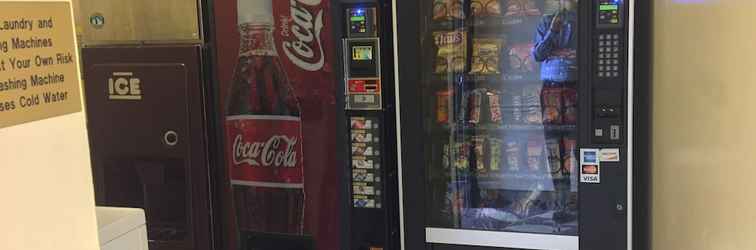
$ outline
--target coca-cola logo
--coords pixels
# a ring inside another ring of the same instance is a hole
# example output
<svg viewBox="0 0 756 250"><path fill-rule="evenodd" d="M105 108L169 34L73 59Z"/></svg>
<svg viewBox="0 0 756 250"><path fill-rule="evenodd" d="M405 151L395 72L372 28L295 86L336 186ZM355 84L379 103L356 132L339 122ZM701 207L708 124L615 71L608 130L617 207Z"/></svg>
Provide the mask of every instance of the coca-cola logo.
<svg viewBox="0 0 756 250"><path fill-rule="evenodd" d="M283 41L283 50L285 54L292 63L305 70L310 71L316 71L322 69L324 65L324 49L321 42L321 32L323 28L323 10L319 9L314 15L306 6L315 9L320 5L321 0L290 0L291 24L283 23L284 29L282 29L287 40Z"/></svg>
<svg viewBox="0 0 756 250"><path fill-rule="evenodd" d="M245 163L251 166L270 167L296 167L297 161L296 145L298 140L296 137L292 137L281 135L276 135L269 137L266 141L260 142L250 142L244 141L242 135L237 135L234 140L233 147L233 161L236 166Z"/></svg>

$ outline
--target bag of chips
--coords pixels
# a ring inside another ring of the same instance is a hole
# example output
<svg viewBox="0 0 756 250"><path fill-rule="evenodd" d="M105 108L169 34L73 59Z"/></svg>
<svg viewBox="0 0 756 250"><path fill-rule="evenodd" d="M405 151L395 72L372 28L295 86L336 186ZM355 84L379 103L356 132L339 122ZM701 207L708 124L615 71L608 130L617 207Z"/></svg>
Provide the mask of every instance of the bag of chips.
<svg viewBox="0 0 756 250"><path fill-rule="evenodd" d="M437 122L440 124L448 124L450 120L450 115L451 109L450 111L451 101L451 90L443 90L436 93L436 108Z"/></svg>
<svg viewBox="0 0 756 250"><path fill-rule="evenodd" d="M501 5L500 0L471 0L471 8L473 16L480 17L501 16L502 12L501 11Z"/></svg>
<svg viewBox="0 0 756 250"><path fill-rule="evenodd" d="M484 150L485 140L485 136L472 136L471 140L471 144L475 158L476 167L477 171L481 176L485 176L488 172L485 166Z"/></svg>
<svg viewBox="0 0 756 250"><path fill-rule="evenodd" d="M539 16L543 13L538 9L534 0L509 0L507 3L507 10L504 16Z"/></svg>
<svg viewBox="0 0 756 250"><path fill-rule="evenodd" d="M563 175L562 174L562 163L561 150L560 152L561 147L561 143L560 138L551 138L546 140L546 148L548 155L548 163L552 178L557 179L561 179Z"/></svg>
<svg viewBox="0 0 756 250"><path fill-rule="evenodd" d="M488 91L487 93L489 108L489 113L490 121L495 124L502 124L503 120L502 110L501 103L501 98L498 92L492 91Z"/></svg>
<svg viewBox="0 0 756 250"><path fill-rule="evenodd" d="M483 95L484 90L480 89L476 89L469 94L468 99L468 106L469 117L468 122L472 124L479 124L481 121L481 110Z"/></svg>
<svg viewBox="0 0 756 250"><path fill-rule="evenodd" d="M482 75L501 74L500 65L500 52L503 45L503 39L473 39L473 48L472 57L471 74Z"/></svg>
<svg viewBox="0 0 756 250"><path fill-rule="evenodd" d="M456 19L461 20L465 18L463 0L433 0L433 20L436 21L452 20Z"/></svg>
<svg viewBox="0 0 756 250"><path fill-rule="evenodd" d="M459 142L454 144L454 150L452 153L453 164L456 169L463 170L468 169L469 165L470 150L470 146L469 142L461 143Z"/></svg>
<svg viewBox="0 0 756 250"><path fill-rule="evenodd" d="M577 120L578 113L578 109L577 90L573 88L569 87L565 87L562 92L562 98L564 103L563 122L565 124L576 124Z"/></svg>
<svg viewBox="0 0 756 250"><path fill-rule="evenodd" d="M563 173L566 175L570 175L575 172L578 164L576 154L577 156L577 142L575 138L564 137L562 141L564 151L563 158L562 163L563 161Z"/></svg>
<svg viewBox="0 0 756 250"><path fill-rule="evenodd" d="M433 35L435 44L438 48L436 60L435 73L439 74L452 73L463 73L466 67L467 55L467 35L465 31L459 30L458 31L442 32L434 32Z"/></svg>
<svg viewBox="0 0 756 250"><path fill-rule="evenodd" d="M539 125L543 123L541 108L540 97L540 87L536 86L528 86L523 89L523 112L525 115L525 123L530 124Z"/></svg>
<svg viewBox="0 0 756 250"><path fill-rule="evenodd" d="M497 138L491 138L489 139L488 139L490 154L489 153L490 158L489 163L490 170L493 172L497 172L498 171L502 168L501 164L502 154L502 149L503 143L501 139Z"/></svg>
<svg viewBox="0 0 756 250"><path fill-rule="evenodd" d="M527 144L527 165L529 170L533 172L539 172L541 169L543 157L544 147L544 143L543 139L536 136L529 136Z"/></svg>
<svg viewBox="0 0 756 250"><path fill-rule="evenodd" d="M514 139L508 139L506 142L505 155L506 153L506 162L508 170L513 171L520 171L520 164L522 164L521 157L521 152L520 145L518 141Z"/></svg>
<svg viewBox="0 0 756 250"><path fill-rule="evenodd" d="M522 110L523 106L522 91L504 91L503 94L502 103L503 101L502 110L506 119L505 123L520 124L524 123Z"/></svg>
<svg viewBox="0 0 756 250"><path fill-rule="evenodd" d="M524 73L535 72L537 65L532 56L531 53L534 44L530 43L526 43L524 44L516 44L511 47L508 54L509 58L509 65L511 70L515 72Z"/></svg>
<svg viewBox="0 0 756 250"><path fill-rule="evenodd" d="M543 122L545 124L562 124L561 110L562 112L562 87L544 87L542 91Z"/></svg>

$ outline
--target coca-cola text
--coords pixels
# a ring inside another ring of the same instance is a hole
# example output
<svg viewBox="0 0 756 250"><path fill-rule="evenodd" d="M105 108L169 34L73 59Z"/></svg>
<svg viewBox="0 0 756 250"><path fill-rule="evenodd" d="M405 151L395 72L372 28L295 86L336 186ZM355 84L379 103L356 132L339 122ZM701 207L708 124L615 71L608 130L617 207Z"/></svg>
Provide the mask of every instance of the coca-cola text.
<svg viewBox="0 0 756 250"><path fill-rule="evenodd" d="M240 134L235 137L233 145L233 160L235 166L240 167L243 162L251 166L276 167L297 167L297 162L296 146L298 139L295 137L291 137L283 135L278 135L272 136L263 142L248 142L244 141L243 136ZM285 143L285 146L282 147L281 143Z"/></svg>
<svg viewBox="0 0 756 250"><path fill-rule="evenodd" d="M309 71L317 71L323 68L324 64L324 49L321 42L321 32L323 28L323 9L319 9L315 15L307 8L301 5L306 5L312 8L322 8L320 5L321 0L290 0L290 12L293 24L282 23L282 34L294 34L290 36L282 43L284 53L291 62L302 69ZM290 32L285 28L291 28Z"/></svg>

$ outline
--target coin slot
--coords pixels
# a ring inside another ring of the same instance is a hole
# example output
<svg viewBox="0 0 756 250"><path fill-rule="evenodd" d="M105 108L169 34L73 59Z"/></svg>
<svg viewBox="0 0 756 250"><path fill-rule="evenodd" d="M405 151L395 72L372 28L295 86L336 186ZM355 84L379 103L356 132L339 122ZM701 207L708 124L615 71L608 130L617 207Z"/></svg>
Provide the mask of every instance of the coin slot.
<svg viewBox="0 0 756 250"><path fill-rule="evenodd" d="M169 130L171 131L168 131L164 134L163 141L166 145L170 146L174 146L178 144L178 139L179 139L178 135L175 131Z"/></svg>

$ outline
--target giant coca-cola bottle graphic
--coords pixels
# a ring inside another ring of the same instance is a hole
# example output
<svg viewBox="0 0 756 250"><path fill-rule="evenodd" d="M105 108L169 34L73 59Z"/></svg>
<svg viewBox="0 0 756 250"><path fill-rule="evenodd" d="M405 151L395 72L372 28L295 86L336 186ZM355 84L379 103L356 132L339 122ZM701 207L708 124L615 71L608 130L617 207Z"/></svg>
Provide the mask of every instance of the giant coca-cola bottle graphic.
<svg viewBox="0 0 756 250"><path fill-rule="evenodd" d="M304 181L300 106L280 62L274 45L273 32L274 27L271 0L238 0L238 22L241 41L238 60L226 105L226 139L228 155L228 164L237 226L244 246L244 235L257 232L274 233L301 234L303 230L304 202Z"/></svg>

